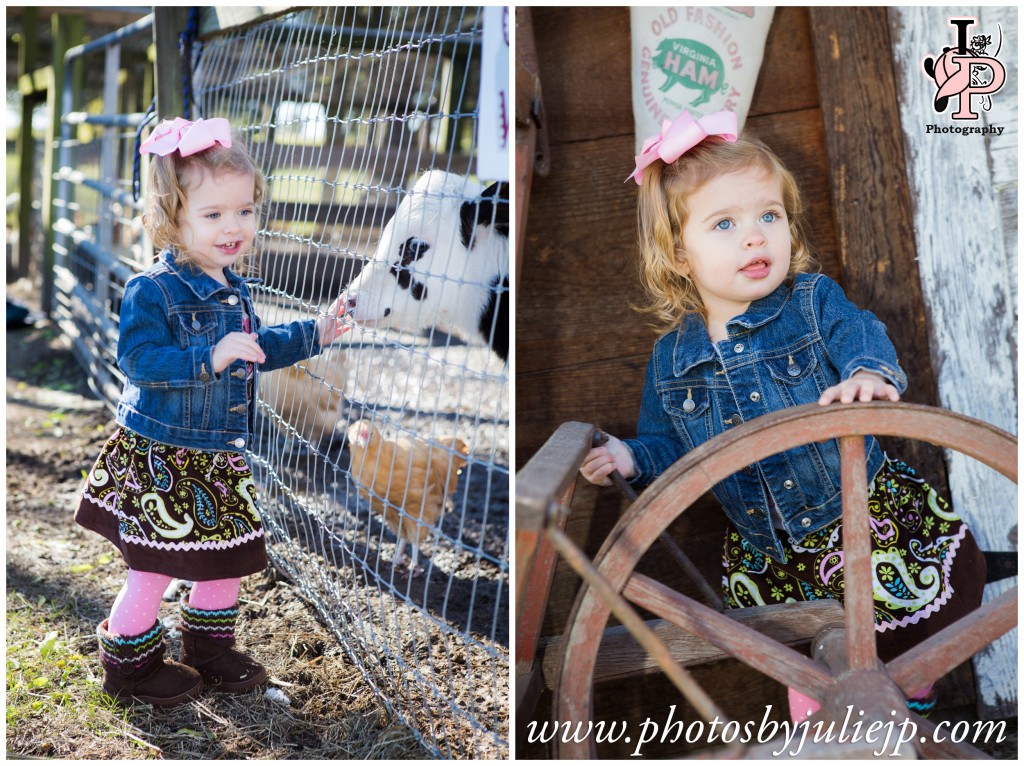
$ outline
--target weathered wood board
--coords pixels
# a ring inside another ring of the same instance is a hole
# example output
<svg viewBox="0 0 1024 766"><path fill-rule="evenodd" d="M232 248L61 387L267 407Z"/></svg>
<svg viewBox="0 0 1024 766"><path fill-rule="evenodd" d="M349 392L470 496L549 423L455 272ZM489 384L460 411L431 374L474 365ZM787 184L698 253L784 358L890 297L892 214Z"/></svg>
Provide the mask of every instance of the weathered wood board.
<svg viewBox="0 0 1024 766"><path fill-rule="evenodd" d="M1016 342L1016 217L1004 215L1015 206L1017 186L1017 9L916 7L890 10L909 181L915 198L914 229L931 336L931 349L941 406L987 421L1013 433L1017 431ZM920 62L927 54L935 55L956 42L956 30L947 23L951 17L977 19L976 33L992 34L992 53L998 43L997 24L1002 28L1003 42L999 56L1010 78L1000 93L992 95L992 112L979 111L980 120L956 123L949 117L958 104L954 103L941 115L932 107L936 86L925 76ZM947 456L953 507L967 519L983 550L1013 550L1017 548L1017 487L972 460L952 451ZM975 667L979 682L979 704L984 715L1006 717L1017 713L1017 630L1013 631L976 658ZM927 125L994 125L1004 127L1004 136L927 133ZM995 583L985 590L989 599L1005 590L1005 583Z"/></svg>

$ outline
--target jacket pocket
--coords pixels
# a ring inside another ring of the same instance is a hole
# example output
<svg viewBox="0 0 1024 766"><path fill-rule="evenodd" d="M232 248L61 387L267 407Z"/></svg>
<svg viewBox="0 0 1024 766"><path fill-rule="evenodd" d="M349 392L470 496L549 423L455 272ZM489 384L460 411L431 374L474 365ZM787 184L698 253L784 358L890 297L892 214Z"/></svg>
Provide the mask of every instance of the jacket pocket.
<svg viewBox="0 0 1024 766"><path fill-rule="evenodd" d="M713 436L711 419L712 411L710 390L704 385L674 387L661 393L664 410L671 416L679 437L691 450Z"/></svg>
<svg viewBox="0 0 1024 766"><path fill-rule="evenodd" d="M766 359L763 363L766 367L785 406L791 406L815 402L825 388L824 379L819 368L818 360L811 347L807 346L798 351Z"/></svg>
<svg viewBox="0 0 1024 766"><path fill-rule="evenodd" d="M183 350L192 347L212 346L217 342L218 316L215 311L205 310L181 312L176 315L176 323L179 345Z"/></svg>

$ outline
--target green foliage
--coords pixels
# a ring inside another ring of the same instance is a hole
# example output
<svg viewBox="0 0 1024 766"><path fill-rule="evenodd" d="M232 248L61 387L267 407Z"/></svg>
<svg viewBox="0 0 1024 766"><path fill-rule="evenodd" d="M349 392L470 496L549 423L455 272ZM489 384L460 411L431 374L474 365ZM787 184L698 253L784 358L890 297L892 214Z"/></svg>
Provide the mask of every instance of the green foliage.
<svg viewBox="0 0 1024 766"><path fill-rule="evenodd" d="M115 732L124 718L124 713L100 688L93 668L94 660L83 656L67 634L65 610L40 596L32 602L19 592L8 592L7 612L6 689L7 693L6 720L8 732L33 720L45 723L55 733L72 721L79 727L98 734Z"/></svg>

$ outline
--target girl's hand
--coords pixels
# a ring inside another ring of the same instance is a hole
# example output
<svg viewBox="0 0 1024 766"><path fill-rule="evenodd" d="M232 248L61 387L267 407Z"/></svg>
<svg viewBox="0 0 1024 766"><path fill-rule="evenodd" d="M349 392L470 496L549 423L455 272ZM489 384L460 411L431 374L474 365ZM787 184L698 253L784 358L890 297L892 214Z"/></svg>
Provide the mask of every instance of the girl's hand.
<svg viewBox="0 0 1024 766"><path fill-rule="evenodd" d="M580 468L580 472L589 482L602 486L611 486L613 483L609 477L614 470L618 470L626 480L636 475L636 470L631 453L621 441L615 437L609 435L609 440L604 446L593 448L586 456Z"/></svg>
<svg viewBox="0 0 1024 766"><path fill-rule="evenodd" d="M838 399L843 403L851 403L856 400L867 403L873 399L887 399L894 402L899 401L900 397L896 388L878 374L860 371L856 373L849 378L836 385L829 388L822 394L818 401L819 405L826 405Z"/></svg>
<svg viewBox="0 0 1024 766"><path fill-rule="evenodd" d="M212 364L215 373L220 373L234 361L241 359L248 362L261 363L266 362L266 356L258 344L256 333L247 334L240 332L234 332L226 335L214 346L212 354Z"/></svg>
<svg viewBox="0 0 1024 766"><path fill-rule="evenodd" d="M331 306L326 314L320 314L318 320L319 341L322 347L332 343L345 332L352 328L341 318L344 313L344 304L339 297Z"/></svg>

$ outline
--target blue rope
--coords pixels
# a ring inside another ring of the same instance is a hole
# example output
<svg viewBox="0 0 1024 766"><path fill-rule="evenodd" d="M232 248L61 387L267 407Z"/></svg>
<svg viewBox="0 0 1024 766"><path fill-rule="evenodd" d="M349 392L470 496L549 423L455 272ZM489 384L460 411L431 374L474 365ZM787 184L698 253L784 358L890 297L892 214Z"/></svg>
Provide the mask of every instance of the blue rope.
<svg viewBox="0 0 1024 766"><path fill-rule="evenodd" d="M156 116L156 99L154 98L136 130L133 157L133 169L132 188L133 198L136 203L139 199L141 190L141 182L140 178L141 170L141 163L140 146L142 141L141 136L144 127Z"/></svg>

